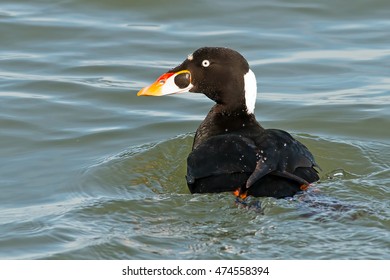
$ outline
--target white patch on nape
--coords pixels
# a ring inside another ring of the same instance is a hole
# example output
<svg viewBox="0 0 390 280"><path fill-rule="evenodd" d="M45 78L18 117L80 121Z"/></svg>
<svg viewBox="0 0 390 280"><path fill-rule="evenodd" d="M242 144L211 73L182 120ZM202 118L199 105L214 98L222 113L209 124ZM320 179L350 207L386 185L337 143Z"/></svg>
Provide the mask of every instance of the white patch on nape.
<svg viewBox="0 0 390 280"><path fill-rule="evenodd" d="M191 61L193 60L193 54L189 54L187 57L188 60Z"/></svg>
<svg viewBox="0 0 390 280"><path fill-rule="evenodd" d="M244 76L244 81L245 101L246 105L248 114L253 114L254 112L257 94L257 83L256 78L254 73L253 73L250 68L249 70Z"/></svg>

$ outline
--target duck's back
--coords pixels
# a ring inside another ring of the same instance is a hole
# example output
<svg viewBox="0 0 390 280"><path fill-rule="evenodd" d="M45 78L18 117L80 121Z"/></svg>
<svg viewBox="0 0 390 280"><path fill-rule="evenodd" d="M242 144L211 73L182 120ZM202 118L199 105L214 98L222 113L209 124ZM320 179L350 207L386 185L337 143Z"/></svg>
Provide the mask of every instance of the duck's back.
<svg viewBox="0 0 390 280"><path fill-rule="evenodd" d="M197 131L194 141L193 149L187 160L187 183L192 193L207 193L233 191L239 190L243 193L255 196L272 196L277 198L291 196L309 184L319 179L317 172L314 168L316 164L313 157L306 147L285 131L273 129L263 129L257 122L254 117L247 118L244 123L239 116L215 116L214 112L210 112Z"/></svg>

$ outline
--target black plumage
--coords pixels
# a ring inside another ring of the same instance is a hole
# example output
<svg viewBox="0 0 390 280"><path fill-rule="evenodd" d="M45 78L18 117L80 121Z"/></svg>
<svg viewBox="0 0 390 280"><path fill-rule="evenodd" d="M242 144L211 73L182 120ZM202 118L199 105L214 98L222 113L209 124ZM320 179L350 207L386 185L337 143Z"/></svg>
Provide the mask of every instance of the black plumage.
<svg viewBox="0 0 390 280"><path fill-rule="evenodd" d="M249 195L256 196L270 196L279 198L292 196L299 191L307 188L309 184L318 180L317 164L307 147L295 139L287 132L275 129L264 129L256 120L253 110L255 97L256 89L250 89L247 83L256 85L254 75L246 75L251 73L248 63L242 55L235 51L227 48L210 48L206 47L197 50L181 64L164 75L175 77L177 89L169 93L181 92L185 90L193 92L200 92L216 102L196 132L192 149L187 160L187 171L186 180L191 193L211 193L233 191L242 197ZM138 95L148 95L148 88L141 91ZM156 83L164 84L166 80L157 80Z"/></svg>

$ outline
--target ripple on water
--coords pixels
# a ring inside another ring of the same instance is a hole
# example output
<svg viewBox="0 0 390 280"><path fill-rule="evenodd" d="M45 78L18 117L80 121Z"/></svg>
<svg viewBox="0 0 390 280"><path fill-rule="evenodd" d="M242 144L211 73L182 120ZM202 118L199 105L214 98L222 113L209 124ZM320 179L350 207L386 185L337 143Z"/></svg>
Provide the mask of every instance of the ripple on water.
<svg viewBox="0 0 390 280"><path fill-rule="evenodd" d="M0 258L121 259L157 259L164 258L187 259L389 259L389 209L389 117L389 39L388 1L329 1L298 3L275 1L217 2L205 9L206 1L191 3L191 14L188 5L176 5L176 1L167 1L165 10L149 1L29 1L6 1L0 3L0 55L1 193ZM238 50L246 56L259 81L259 94L256 112L264 127L278 127L291 132L311 150L322 168L321 179L307 192L288 199L259 198L239 205L231 194L190 195L185 182L186 158L191 147L192 137L183 133L195 130L211 106L210 101L192 93L158 99L136 98L136 91L176 64L205 42L211 45L227 46Z"/></svg>
<svg viewBox="0 0 390 280"><path fill-rule="evenodd" d="M385 187L388 173L377 161L381 157L380 150L386 146L376 142L379 153L374 153L363 143L351 141L337 141L304 135L297 137L308 146L313 146L320 165L324 168L320 181L307 192L290 199L256 198L260 209L237 205L232 194L190 195L185 184L185 160L192 142L192 136L186 135L166 141L138 146L104 159L87 168L81 178L80 191L83 203L71 211L73 222L82 233L76 242L77 246L68 253L60 252L52 258L88 256L94 258L182 258L186 259L201 258L247 259L252 258L352 258L368 258L382 258L388 255L380 249L387 243L385 233L388 229L388 203L385 199L389 194ZM347 166L342 163L357 160L368 160L372 166L372 171L353 165ZM358 244L360 249L359 254L353 252ZM80 247L80 240L84 240L84 245ZM373 179L379 185L373 186Z"/></svg>

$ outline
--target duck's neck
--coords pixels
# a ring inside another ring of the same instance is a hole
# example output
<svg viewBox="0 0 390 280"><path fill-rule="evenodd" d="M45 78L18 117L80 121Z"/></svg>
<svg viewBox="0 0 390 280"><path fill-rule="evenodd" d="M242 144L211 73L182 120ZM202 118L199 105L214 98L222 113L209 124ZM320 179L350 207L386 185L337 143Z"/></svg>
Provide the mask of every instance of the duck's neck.
<svg viewBox="0 0 390 280"><path fill-rule="evenodd" d="M245 107L240 110L230 111L226 111L224 107L220 104L216 104L210 111L207 116L201 124L197 130L194 141L193 148L195 148L202 143L211 137L219 135L228 134L238 134L252 139L253 137L262 133L264 129L260 125L257 121L254 114L248 114Z"/></svg>
<svg viewBox="0 0 390 280"><path fill-rule="evenodd" d="M233 86L228 86L229 91L219 95L225 97L223 101L210 98L217 102L210 111L205 119L200 125L195 136L193 148L194 148L211 137L218 135L233 133L252 138L257 135L261 134L264 130L256 120L254 113L257 91L257 86L256 78L253 72L250 69L244 76L244 83L235 83ZM241 86L237 87L240 84Z"/></svg>
<svg viewBox="0 0 390 280"><path fill-rule="evenodd" d="M224 113L232 115L239 115L243 112L249 115L254 114L254 112L257 94L257 84L255 74L250 70L243 76L243 80L234 82L231 83L224 88L225 92L221 92L215 96L223 96L223 99L214 99L218 104L213 108L217 112Z"/></svg>

